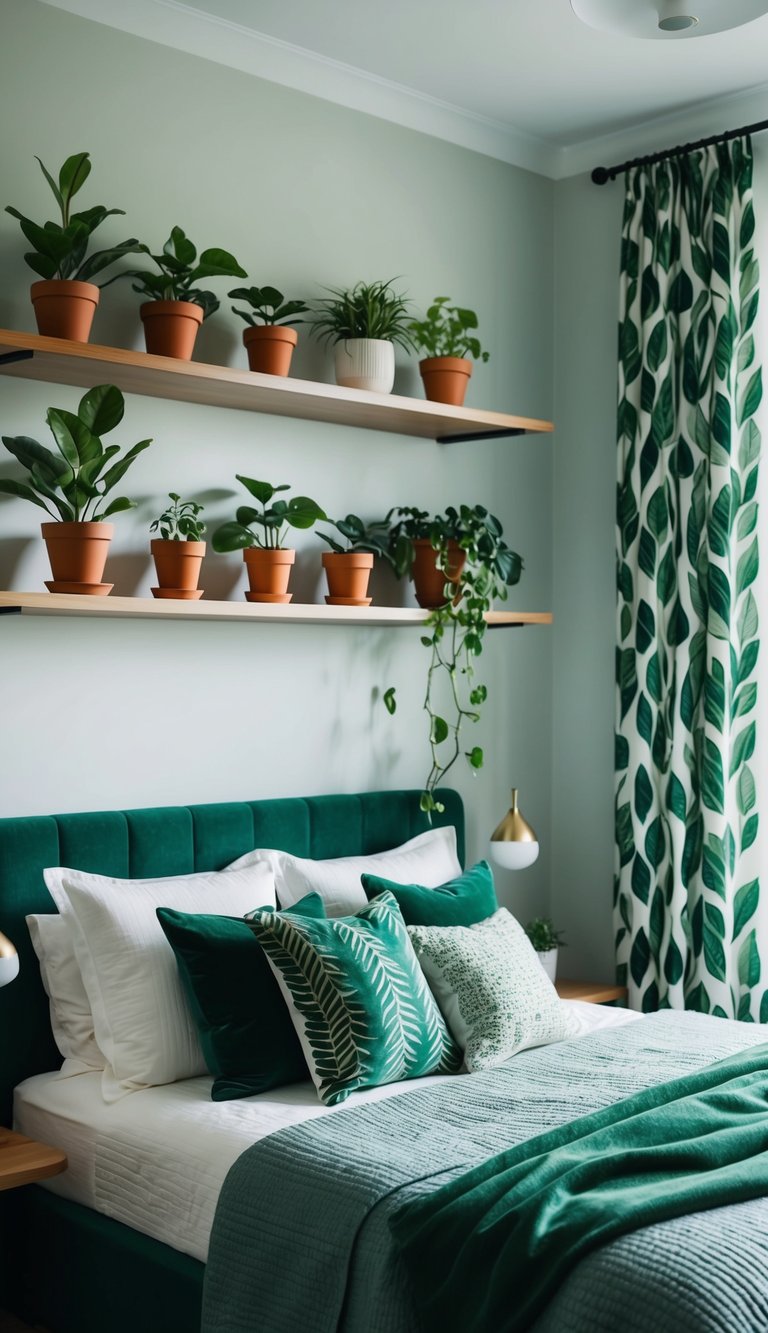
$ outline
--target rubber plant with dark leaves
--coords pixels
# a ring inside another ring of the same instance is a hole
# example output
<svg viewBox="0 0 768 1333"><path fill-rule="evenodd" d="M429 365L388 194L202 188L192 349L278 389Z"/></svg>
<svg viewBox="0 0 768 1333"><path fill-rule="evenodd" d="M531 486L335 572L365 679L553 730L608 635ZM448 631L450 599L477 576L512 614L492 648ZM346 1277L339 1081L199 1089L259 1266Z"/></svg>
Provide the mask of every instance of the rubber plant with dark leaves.
<svg viewBox="0 0 768 1333"><path fill-rule="evenodd" d="M489 694L486 685L475 682L475 663L482 653L487 626L485 616L496 600L506 601L508 587L518 584L523 568L523 559L504 542L501 522L483 506L461 505L431 519L426 515L420 515L426 525L439 566L446 575L446 603L430 612L421 642L429 652L424 708L428 716L431 763L420 799L420 809L429 815L444 810L434 793L462 753L474 773L483 766L485 755L479 744L464 749L464 724L478 722ZM409 559L408 516L421 512L408 509L396 509L388 517L393 562L398 573L406 573ZM450 577L452 559L448 542L455 542L467 557L457 581ZM396 712L396 691L390 686L382 697L390 715Z"/></svg>
<svg viewBox="0 0 768 1333"><path fill-rule="evenodd" d="M139 252L143 247L135 237L86 256L91 236L108 216L124 215L124 210L95 205L82 212L72 212L71 203L92 171L88 152L80 152L69 157L60 169L57 182L48 171L40 158L36 159L54 195L60 211L61 222L48 221L41 225L34 223L13 206L7 205L5 211L19 220L23 234L34 248L24 259L31 269L45 279L67 279L88 282L125 254Z"/></svg>
<svg viewBox="0 0 768 1333"><path fill-rule="evenodd" d="M50 407L45 418L57 445L57 454L28 436L2 437L6 449L23 465L27 474L25 481L0 479L0 493L22 498L42 508L54 522L42 523L42 533L48 548L54 582L51 591L103 592L111 586L100 584L113 527L104 520L134 507L137 502L124 496L107 499L140 453L148 447L152 440L142 440L122 454L120 445L103 445L102 437L117 427L124 416L124 398L115 385L99 385L85 393L76 412ZM55 583L77 586L56 588Z"/></svg>
<svg viewBox="0 0 768 1333"><path fill-rule="evenodd" d="M45 510L55 522L101 522L118 513L135 507L137 502L121 495L106 503L107 498L135 460L152 442L149 438L135 444L118 460L120 445L104 446L101 437L119 426L124 414L124 397L115 385L99 385L89 390L81 399L76 413L54 407L47 409L46 420L58 448L58 454L28 436L2 437L4 446L27 470L26 482L0 478L0 493L25 499Z"/></svg>
<svg viewBox="0 0 768 1333"><path fill-rule="evenodd" d="M37 160L58 206L61 221L47 221L41 225L30 220L15 207L8 205L5 210L19 221L23 235L33 248L25 257L26 264L45 281L33 284L31 292L40 333L86 341L99 296L99 284L94 284L95 277L125 255L142 251L144 247L137 239L132 237L89 255L88 251L93 235L109 216L124 215L124 210L95 205L86 210L74 212L71 204L90 174L91 164L88 152L79 152L67 158L55 179L38 157ZM75 315L63 315L61 302L73 299L81 301ZM71 286L61 289L60 283L89 285L91 291L83 292Z"/></svg>

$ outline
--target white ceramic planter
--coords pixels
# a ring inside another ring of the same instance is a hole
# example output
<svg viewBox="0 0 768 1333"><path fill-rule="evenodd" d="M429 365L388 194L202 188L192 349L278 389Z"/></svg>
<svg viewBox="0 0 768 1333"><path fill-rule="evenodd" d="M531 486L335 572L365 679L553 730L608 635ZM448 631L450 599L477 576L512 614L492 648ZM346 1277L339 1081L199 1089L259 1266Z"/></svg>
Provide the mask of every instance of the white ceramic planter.
<svg viewBox="0 0 768 1333"><path fill-rule="evenodd" d="M554 984L556 979L558 952L558 948L556 947L547 951L542 951L538 953L539 960L544 970L550 981Z"/></svg>
<svg viewBox="0 0 768 1333"><path fill-rule="evenodd" d="M367 390L384 394L390 393L394 384L395 362L393 342L387 340L373 339L347 339L335 345L335 364L336 382L340 386Z"/></svg>

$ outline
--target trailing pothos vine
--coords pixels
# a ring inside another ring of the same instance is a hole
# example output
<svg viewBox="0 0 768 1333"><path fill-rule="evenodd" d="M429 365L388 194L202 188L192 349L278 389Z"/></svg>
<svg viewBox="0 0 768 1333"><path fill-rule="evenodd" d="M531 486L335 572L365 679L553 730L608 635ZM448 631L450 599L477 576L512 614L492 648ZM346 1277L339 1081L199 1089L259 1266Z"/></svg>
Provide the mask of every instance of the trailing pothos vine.
<svg viewBox="0 0 768 1333"><path fill-rule="evenodd" d="M487 624L485 617L495 600L506 600L508 587L518 583L524 565L520 556L505 544L501 522L482 506L463 506L433 517L416 509L398 508L387 516L390 558L398 573L411 572L414 556L414 541L426 537L435 553L437 566L444 576L445 603L431 610L421 642L430 653L423 707L428 717L431 764L420 799L420 807L427 815L444 809L434 794L462 753L474 772L484 765L484 751L478 744L465 748L465 724L478 722L489 692L484 684L475 682L475 661L482 653ZM397 705L395 687L388 688L383 697L388 712L394 715ZM447 697L442 705L439 698L441 692Z"/></svg>

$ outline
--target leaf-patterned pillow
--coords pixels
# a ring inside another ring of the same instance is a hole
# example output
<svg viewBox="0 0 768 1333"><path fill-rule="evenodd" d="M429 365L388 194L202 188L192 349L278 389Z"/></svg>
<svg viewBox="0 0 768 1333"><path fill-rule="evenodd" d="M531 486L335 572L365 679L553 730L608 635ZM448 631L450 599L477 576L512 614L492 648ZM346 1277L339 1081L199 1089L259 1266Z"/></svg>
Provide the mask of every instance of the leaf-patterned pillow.
<svg viewBox="0 0 768 1333"><path fill-rule="evenodd" d="M435 1073L456 1073L462 1058L450 1035L421 970L395 897L387 891L353 916L314 920L256 911L249 918L285 997L321 1101L330 1106L343 1101L355 1090Z"/></svg>
<svg viewBox="0 0 768 1333"><path fill-rule="evenodd" d="M471 1072L495 1067L521 1050L573 1036L574 1024L545 973L522 927L506 909L501 908L490 918L468 927L408 927L408 932L421 965L450 1030L464 1052L466 1069Z"/></svg>

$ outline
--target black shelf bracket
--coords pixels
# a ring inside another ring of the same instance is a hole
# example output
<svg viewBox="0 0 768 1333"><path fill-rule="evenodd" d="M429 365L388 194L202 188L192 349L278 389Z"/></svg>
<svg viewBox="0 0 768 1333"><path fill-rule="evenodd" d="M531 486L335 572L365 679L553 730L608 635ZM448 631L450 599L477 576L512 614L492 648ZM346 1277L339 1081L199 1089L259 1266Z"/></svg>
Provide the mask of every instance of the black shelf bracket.
<svg viewBox="0 0 768 1333"><path fill-rule="evenodd" d="M479 432L463 433L440 436L436 436L436 443L445 444L502 438L522 435L526 433L525 429L512 427Z"/></svg>
<svg viewBox="0 0 768 1333"><path fill-rule="evenodd" d="M0 355L0 366L28 360L33 358L35 352L25 349L10 352Z"/></svg>

